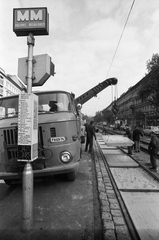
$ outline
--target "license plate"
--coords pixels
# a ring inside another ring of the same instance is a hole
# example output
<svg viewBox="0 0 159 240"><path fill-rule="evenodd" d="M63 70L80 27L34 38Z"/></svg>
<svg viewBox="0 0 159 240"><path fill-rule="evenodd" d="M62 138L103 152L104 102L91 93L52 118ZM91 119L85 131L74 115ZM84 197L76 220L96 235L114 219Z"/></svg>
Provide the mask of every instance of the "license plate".
<svg viewBox="0 0 159 240"><path fill-rule="evenodd" d="M67 139L64 137L51 137L50 141L52 142L50 143L59 142L63 142Z"/></svg>

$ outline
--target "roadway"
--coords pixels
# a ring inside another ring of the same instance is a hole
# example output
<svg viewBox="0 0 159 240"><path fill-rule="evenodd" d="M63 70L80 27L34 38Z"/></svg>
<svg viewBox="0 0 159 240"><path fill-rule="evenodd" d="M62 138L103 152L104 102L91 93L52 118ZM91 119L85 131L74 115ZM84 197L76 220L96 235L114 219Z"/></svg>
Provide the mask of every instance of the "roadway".
<svg viewBox="0 0 159 240"><path fill-rule="evenodd" d="M89 240L98 239L98 240L102 239L102 228L99 210L98 193L96 187L96 180L93 161L90 154L83 152L83 156L80 163L80 167L77 173L77 179L73 182L68 182L63 175L55 176L50 179L34 181L33 226L31 231L25 233L21 231L22 213L22 184L20 183L10 187L6 185L2 180L0 183L0 238L2 240L26 240L31 239L35 240L48 239L54 239L58 240L63 239Z"/></svg>

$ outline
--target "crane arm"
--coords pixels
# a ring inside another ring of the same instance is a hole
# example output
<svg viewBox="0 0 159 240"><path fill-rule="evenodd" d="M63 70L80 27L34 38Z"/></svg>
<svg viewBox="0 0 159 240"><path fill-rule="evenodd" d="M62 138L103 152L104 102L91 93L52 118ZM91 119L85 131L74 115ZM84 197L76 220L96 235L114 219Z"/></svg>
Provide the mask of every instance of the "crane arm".
<svg viewBox="0 0 159 240"><path fill-rule="evenodd" d="M107 79L97 85L89 90L83 94L81 95L77 98L75 100L76 106L78 103L83 104L89 100L93 97L98 96L96 95L110 85L116 85L118 80L115 78L110 78L108 79Z"/></svg>

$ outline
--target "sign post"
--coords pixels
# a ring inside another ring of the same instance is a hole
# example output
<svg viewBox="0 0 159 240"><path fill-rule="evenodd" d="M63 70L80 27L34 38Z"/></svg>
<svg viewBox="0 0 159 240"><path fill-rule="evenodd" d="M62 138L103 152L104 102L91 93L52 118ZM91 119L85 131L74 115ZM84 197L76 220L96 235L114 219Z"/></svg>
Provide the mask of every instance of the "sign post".
<svg viewBox="0 0 159 240"><path fill-rule="evenodd" d="M32 92L32 79L33 75L32 77L33 73L33 49L35 41L35 39L32 33L30 33L27 38L28 52L28 57L27 62L28 60L27 73L27 92L30 93Z"/></svg>
<svg viewBox="0 0 159 240"><path fill-rule="evenodd" d="M33 49L35 40L33 35L48 35L49 26L48 23L48 15L47 8L21 8L19 9L13 9L13 30L17 36L27 36L28 53L27 62L27 74L26 78L27 88L27 93L24 94L22 93L19 98L19 104L18 127L18 161L25 161L26 163L23 172L23 195L22 218L22 231L29 231L33 226L33 171L32 167L31 162L38 158L38 98L32 93L33 71Z"/></svg>
<svg viewBox="0 0 159 240"><path fill-rule="evenodd" d="M24 168L23 173L23 180L22 178L23 184L23 197L22 216L22 231L26 231L30 230L33 226L33 171L32 166L30 161L28 160ZM28 52L28 56L27 75L27 92L29 95L32 91L32 79L33 59L33 52L34 40L35 40L32 34L33 33L30 33L27 38ZM19 126L18 128L18 139L19 137Z"/></svg>

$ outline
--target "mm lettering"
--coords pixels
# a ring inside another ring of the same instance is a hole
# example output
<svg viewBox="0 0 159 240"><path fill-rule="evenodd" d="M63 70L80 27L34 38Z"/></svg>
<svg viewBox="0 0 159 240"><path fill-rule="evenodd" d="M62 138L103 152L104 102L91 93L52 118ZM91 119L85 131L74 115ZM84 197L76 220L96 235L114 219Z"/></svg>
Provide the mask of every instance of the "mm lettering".
<svg viewBox="0 0 159 240"><path fill-rule="evenodd" d="M13 30L17 36L28 36L29 33L31 33L34 35L48 35L49 33L49 15L47 11L47 8L19 8L17 9L13 9Z"/></svg>
<svg viewBox="0 0 159 240"><path fill-rule="evenodd" d="M22 21L35 21L39 20L42 21L43 19L43 11L41 10L32 10L20 11L21 10L17 11L17 22Z"/></svg>

